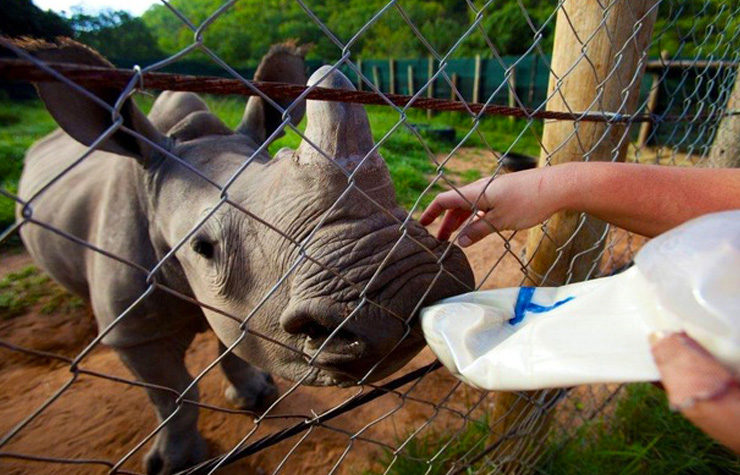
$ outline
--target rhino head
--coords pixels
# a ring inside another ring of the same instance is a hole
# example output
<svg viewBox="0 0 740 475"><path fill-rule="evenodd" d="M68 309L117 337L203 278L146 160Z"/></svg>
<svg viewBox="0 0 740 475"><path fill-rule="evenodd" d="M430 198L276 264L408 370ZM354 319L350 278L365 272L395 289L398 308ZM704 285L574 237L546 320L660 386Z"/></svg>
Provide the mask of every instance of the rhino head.
<svg viewBox="0 0 740 475"><path fill-rule="evenodd" d="M130 157L138 180L145 217L149 239L154 250L157 281L200 302L206 319L221 341L242 358L276 375L314 385L348 384L377 380L400 368L424 346L416 313L423 304L472 289L475 280L465 256L456 246L436 240L397 204L388 167L374 145L367 115L362 105L311 100L304 105L307 124L303 141L296 150L282 149L272 158L258 148L281 133L282 114L260 98L251 98L236 132L225 126L196 95L185 93L163 93L147 118L128 99L120 110L127 132L118 130L98 147L105 152ZM38 90L60 125L76 140L89 145L111 125L110 113L65 86L53 84L40 85ZM262 63L256 79L300 82L304 64L277 52ZM324 66L313 74L307 83L329 88L354 89L343 73ZM75 53L77 62L104 64L89 50ZM119 92L100 88L91 92L114 105ZM304 104L296 104L290 111L294 124L302 119ZM70 96L78 103L70 108Z"/></svg>
<svg viewBox="0 0 740 475"><path fill-rule="evenodd" d="M306 108L307 128L298 150L282 149L271 160L252 162L227 190L228 202L213 213L176 254L197 300L248 320L245 325L205 308L211 326L227 346L239 340L234 351L241 357L273 373L308 384L325 385L377 380L400 368L424 346L416 314L423 302L429 302L469 290L473 285L473 274L462 251L432 237L397 204L387 165L375 148L366 113L362 105L308 100ZM171 233L170 246L187 233L197 216L207 216L219 200L219 190L204 186L197 199L193 199L192 187L185 198L178 180L171 180L160 190L159 201L166 203L156 222ZM225 138L204 138L202 144L184 145L174 153L184 158L199 155L199 168L217 183L226 183L249 154L249 150L228 152L215 146ZM343 73L324 67L313 73L308 83L324 87L354 89Z"/></svg>
<svg viewBox="0 0 740 475"><path fill-rule="evenodd" d="M275 229L257 223L236 208L225 209L221 221L230 225L195 236L195 242L225 243L228 254L242 256L231 272L245 273L229 294L229 307L239 307L242 315L255 307L258 299L288 276L247 326L279 341L286 346L270 344L253 337L236 347L238 355L278 374L310 384L332 384L382 378L401 367L422 348L424 343L415 314L422 304L472 289L473 275L462 251L434 239L397 204L388 166L375 148L366 113L362 105L308 100L305 136L297 150L282 149L265 165L239 177L234 183L233 200L242 208L271 223ZM354 89L346 77L327 66L316 71L307 82L324 87ZM210 323L223 341L232 341L239 332L234 322L213 316ZM207 284L195 290L196 295L215 295L219 289ZM244 285L252 286L244 300ZM218 265L219 255L210 264Z"/></svg>

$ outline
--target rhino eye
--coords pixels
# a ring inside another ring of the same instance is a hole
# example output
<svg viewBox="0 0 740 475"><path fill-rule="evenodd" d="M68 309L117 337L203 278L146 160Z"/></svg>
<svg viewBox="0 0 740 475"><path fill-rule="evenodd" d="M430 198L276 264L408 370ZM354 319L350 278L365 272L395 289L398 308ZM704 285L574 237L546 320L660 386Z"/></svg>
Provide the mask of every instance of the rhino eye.
<svg viewBox="0 0 740 475"><path fill-rule="evenodd" d="M214 256L215 250L214 244L210 242L200 239L193 241L192 247L195 252L208 259L210 259Z"/></svg>

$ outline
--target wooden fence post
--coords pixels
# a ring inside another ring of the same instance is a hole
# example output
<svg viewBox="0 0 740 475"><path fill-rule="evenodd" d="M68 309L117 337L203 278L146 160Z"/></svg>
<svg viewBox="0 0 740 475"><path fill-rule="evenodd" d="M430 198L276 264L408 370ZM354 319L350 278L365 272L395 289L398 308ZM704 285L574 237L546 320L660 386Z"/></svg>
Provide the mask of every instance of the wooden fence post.
<svg viewBox="0 0 740 475"><path fill-rule="evenodd" d="M480 86L481 64L481 57L478 53L475 57L474 82L473 85L473 102L476 103L480 102Z"/></svg>
<svg viewBox="0 0 740 475"><path fill-rule="evenodd" d="M408 65L407 69L408 91L408 95L415 95L414 67L412 65Z"/></svg>
<svg viewBox="0 0 740 475"><path fill-rule="evenodd" d="M620 0L611 3L606 11L602 2L587 0L565 0L558 11L551 66L547 110L581 112L591 107L593 112L633 113L637 104L640 84L647 58L647 51L657 12L657 0ZM530 230L527 245L530 285L559 285L586 279L597 265L602 246L596 244L605 234L606 224L589 216L583 221L580 213L566 212L554 215L549 221L545 230L539 226ZM628 141L624 124L610 124L599 122L546 121L543 134L540 166L552 165L572 161L623 161L626 154ZM625 92L629 95L624 108L620 110ZM629 84L633 85L627 92L623 89ZM557 86L560 92L552 94Z"/></svg>
<svg viewBox="0 0 740 475"><path fill-rule="evenodd" d="M659 100L660 81L662 73L661 71L651 73L651 87L648 98L647 105L647 112L651 114L656 112ZM641 124L637 144L637 148L640 149L644 148L648 143L649 136L652 129L652 122L646 121ZM663 64L669 60L668 51L661 51L661 57Z"/></svg>
<svg viewBox="0 0 740 475"><path fill-rule="evenodd" d="M508 79L508 106L512 108L516 106L516 87L517 83L516 76L516 69L512 67ZM509 121L514 122L516 117L513 116L509 116Z"/></svg>
<svg viewBox="0 0 740 475"><path fill-rule="evenodd" d="M456 93L456 91L458 88L459 79L457 73L453 73L451 76L451 85L450 96L450 100L458 100Z"/></svg>
<svg viewBox="0 0 740 475"><path fill-rule="evenodd" d="M709 162L711 166L731 168L736 168L740 167L740 115L728 115L721 120L718 126L712 147L709 154ZM736 110L740 108L740 66L737 71L734 86L724 110Z"/></svg>
<svg viewBox="0 0 740 475"><path fill-rule="evenodd" d="M395 59L391 58L389 60L389 90L390 94L396 94L396 64Z"/></svg>
<svg viewBox="0 0 740 475"><path fill-rule="evenodd" d="M382 92L381 84L380 79L379 70L378 66L373 66L372 68L373 82L375 86L378 90Z"/></svg>
<svg viewBox="0 0 740 475"><path fill-rule="evenodd" d="M357 78L357 88L358 92L363 90L362 69L362 60L358 58L357 63L357 68L359 72L359 74Z"/></svg>

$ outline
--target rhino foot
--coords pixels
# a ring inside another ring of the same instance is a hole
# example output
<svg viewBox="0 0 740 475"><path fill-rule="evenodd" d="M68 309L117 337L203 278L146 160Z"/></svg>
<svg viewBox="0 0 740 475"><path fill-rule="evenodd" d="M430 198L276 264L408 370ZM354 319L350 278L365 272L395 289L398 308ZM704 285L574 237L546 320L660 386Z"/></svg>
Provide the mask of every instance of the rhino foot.
<svg viewBox="0 0 740 475"><path fill-rule="evenodd" d="M279 393L278 389L271 375L268 373L255 369L252 374L252 377L238 388L234 385L230 384L225 391L225 396L231 405L238 409L252 411L261 413L268 409L275 401L278 397Z"/></svg>
<svg viewBox="0 0 740 475"><path fill-rule="evenodd" d="M176 473L203 461L207 458L208 450L206 441L197 433L188 438L191 440L181 440L177 441L169 440L166 444L164 438L158 438L155 444L145 457L144 463L147 475L167 475Z"/></svg>

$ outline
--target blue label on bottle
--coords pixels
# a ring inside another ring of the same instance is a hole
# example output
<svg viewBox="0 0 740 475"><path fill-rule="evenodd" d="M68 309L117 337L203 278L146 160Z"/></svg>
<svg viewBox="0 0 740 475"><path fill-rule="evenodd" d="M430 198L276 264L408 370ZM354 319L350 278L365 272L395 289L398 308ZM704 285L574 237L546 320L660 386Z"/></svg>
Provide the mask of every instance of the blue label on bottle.
<svg viewBox="0 0 740 475"><path fill-rule="evenodd" d="M531 302L536 289L535 287L521 287L516 300L514 317L508 321L509 324L514 325L522 322L526 313L542 313L550 311L575 298L572 296L557 302L550 306L544 306L537 304Z"/></svg>

